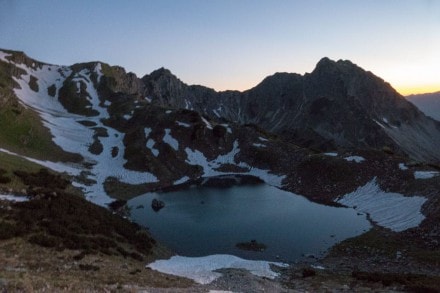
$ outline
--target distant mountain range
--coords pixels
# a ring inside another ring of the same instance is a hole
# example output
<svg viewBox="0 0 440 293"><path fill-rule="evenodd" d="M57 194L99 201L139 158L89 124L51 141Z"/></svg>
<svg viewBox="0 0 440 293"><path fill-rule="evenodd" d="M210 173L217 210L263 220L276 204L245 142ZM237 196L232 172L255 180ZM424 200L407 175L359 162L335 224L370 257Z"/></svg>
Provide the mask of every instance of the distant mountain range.
<svg viewBox="0 0 440 293"><path fill-rule="evenodd" d="M438 121L440 121L440 90L439 92L422 94L410 95L406 97L409 101L415 105L426 115L437 120Z"/></svg>

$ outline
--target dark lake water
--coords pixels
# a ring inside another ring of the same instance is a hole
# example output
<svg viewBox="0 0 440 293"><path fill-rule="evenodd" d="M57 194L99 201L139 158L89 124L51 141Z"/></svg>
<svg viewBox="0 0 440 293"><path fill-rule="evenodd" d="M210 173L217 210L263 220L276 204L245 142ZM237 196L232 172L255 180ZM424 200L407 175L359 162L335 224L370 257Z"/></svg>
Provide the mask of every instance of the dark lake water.
<svg viewBox="0 0 440 293"><path fill-rule="evenodd" d="M203 256L213 254L230 254L248 259L277 260L277 256L283 261L295 261L308 254L321 255L334 244L342 240L359 235L370 229L371 225L364 214L359 215L353 209L332 207L314 203L303 197L264 184L249 186L238 186L227 188L198 187L176 192L162 193L149 193L130 200L128 204L131 208L131 218L140 225L148 227L154 238L166 245L180 255L187 256ZM267 249L263 252L245 251L236 248L237 243L255 240L266 245ZM165 202L165 207L158 212L152 211L151 201L155 198Z"/></svg>

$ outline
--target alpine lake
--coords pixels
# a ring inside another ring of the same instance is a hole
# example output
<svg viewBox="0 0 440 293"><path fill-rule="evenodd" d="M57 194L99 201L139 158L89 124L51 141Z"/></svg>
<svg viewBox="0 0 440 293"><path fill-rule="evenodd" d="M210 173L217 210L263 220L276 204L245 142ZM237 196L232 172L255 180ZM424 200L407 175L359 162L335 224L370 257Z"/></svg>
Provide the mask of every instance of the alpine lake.
<svg viewBox="0 0 440 293"><path fill-rule="evenodd" d="M153 237L179 255L196 257L217 254L227 254L234 255L247 259L292 262L311 256L318 257L323 256L329 248L342 240L362 234L372 227L365 214L361 214L350 208L321 205L310 201L304 197L264 184L234 186L225 188L209 187L194 187L183 190L163 193L148 193L132 199L128 202L131 220L149 229ZM151 203L155 198L166 205L158 211L153 210Z"/></svg>

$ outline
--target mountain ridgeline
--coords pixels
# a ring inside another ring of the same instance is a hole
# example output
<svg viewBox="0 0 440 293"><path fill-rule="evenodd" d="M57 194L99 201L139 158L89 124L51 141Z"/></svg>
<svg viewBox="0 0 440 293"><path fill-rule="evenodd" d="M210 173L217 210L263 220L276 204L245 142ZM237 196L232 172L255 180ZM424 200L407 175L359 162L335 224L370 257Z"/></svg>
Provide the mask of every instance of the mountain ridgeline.
<svg viewBox="0 0 440 293"><path fill-rule="evenodd" d="M202 86L184 84L168 70L162 68L140 78L120 67L97 62L82 63L69 66L49 65L30 58L21 52L0 50L0 121L3 127L0 132L0 147L10 152L44 161L81 163L83 167L57 166L76 176L77 184L85 189L92 200L103 194L118 196L127 188L137 189L132 195L216 176L240 175L257 177L269 184L325 201L363 184L376 176L382 185L399 186L401 179L408 176L398 165L412 160L434 163L440 162L440 123L426 116L382 80L348 61L333 61L327 58L322 59L311 74L277 73L264 79L258 86L244 92L234 91L218 92ZM344 160L357 152L371 158L367 169ZM333 159L325 155L323 151L340 153ZM394 157L383 157L383 150L397 155ZM362 175L354 170L358 167ZM311 183L322 180L318 185Z"/></svg>
<svg viewBox="0 0 440 293"><path fill-rule="evenodd" d="M232 91L217 92L207 87L186 85L165 69L160 69L142 78L144 86L144 95L150 97L153 102L165 106L192 109L213 119L233 121L243 124L253 124L302 146L316 148L322 150L369 148L379 149L386 147L398 152L405 153L414 159L432 161L440 161L440 124L428 118L415 107L409 103L387 83L373 74L362 69L349 61L333 61L324 57L317 65L313 72L304 76L292 73L277 73L264 79L258 86L244 92Z"/></svg>

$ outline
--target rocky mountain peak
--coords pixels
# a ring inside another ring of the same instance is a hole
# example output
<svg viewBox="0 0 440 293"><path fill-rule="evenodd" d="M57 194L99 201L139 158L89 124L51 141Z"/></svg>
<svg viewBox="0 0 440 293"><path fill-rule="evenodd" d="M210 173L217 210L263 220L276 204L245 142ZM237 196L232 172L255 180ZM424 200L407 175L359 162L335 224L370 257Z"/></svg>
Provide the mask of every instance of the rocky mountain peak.
<svg viewBox="0 0 440 293"><path fill-rule="evenodd" d="M156 70L155 70L148 75L144 76L144 78L150 78L156 80L162 78L172 78L177 79L177 78L169 69L162 67Z"/></svg>

